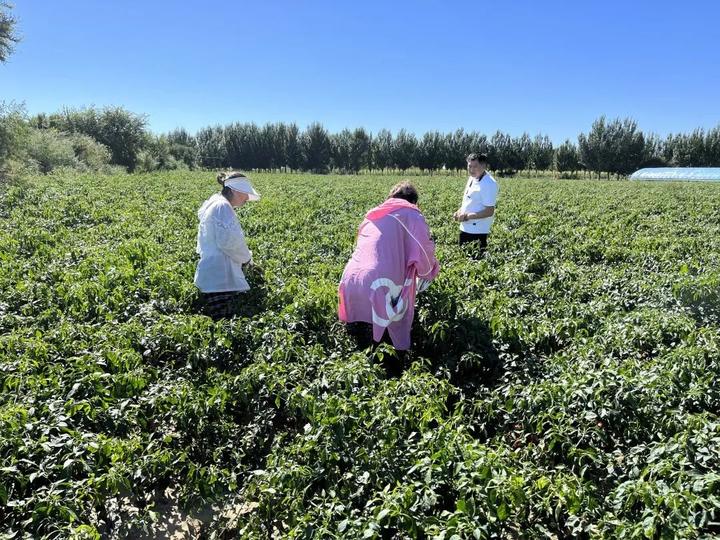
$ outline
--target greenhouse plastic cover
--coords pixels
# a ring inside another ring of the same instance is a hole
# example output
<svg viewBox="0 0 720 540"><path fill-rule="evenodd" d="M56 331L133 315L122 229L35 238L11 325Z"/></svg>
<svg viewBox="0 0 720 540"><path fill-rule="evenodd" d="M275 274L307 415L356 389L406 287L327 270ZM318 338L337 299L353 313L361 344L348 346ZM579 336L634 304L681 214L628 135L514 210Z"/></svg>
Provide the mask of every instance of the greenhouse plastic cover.
<svg viewBox="0 0 720 540"><path fill-rule="evenodd" d="M664 168L643 168L630 175L630 180L646 180L669 181L681 181L685 180L694 181L711 181L720 182L720 167L714 168L692 168L688 167Z"/></svg>

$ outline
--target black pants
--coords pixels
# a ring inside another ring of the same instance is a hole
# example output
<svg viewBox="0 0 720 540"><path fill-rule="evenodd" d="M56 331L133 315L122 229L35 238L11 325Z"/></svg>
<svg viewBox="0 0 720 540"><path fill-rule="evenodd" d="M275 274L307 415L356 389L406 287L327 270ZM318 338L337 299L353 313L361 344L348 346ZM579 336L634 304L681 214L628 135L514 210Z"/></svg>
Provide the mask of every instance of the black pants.
<svg viewBox="0 0 720 540"><path fill-rule="evenodd" d="M359 349L365 349L372 346L373 351L379 343L374 341L373 334L373 324L362 322L347 323L346 328L348 332L354 339ZM399 377L402 373L405 367L407 351L395 350L397 357L383 356L382 364L388 376L393 377ZM386 329L380 342L392 345L392 342Z"/></svg>
<svg viewBox="0 0 720 540"><path fill-rule="evenodd" d="M459 238L459 245L471 243L477 243L477 250L472 248L472 253L475 258L484 255L487 249L487 242L488 234L484 233L475 234L473 233L468 233L464 231L460 231Z"/></svg>

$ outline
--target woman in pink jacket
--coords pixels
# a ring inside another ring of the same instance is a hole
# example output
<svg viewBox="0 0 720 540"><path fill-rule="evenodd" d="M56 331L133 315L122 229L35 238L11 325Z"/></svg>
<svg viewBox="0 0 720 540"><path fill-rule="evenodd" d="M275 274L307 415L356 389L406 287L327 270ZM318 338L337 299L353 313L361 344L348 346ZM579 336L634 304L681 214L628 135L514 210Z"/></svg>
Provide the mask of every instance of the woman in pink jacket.
<svg viewBox="0 0 720 540"><path fill-rule="evenodd" d="M356 247L344 270L339 287L339 320L348 323L362 322L372 326L373 340L379 343L387 331L394 347L401 351L409 350L411 343L411 328L413 319L416 292L423 290L438 273L439 265L435 255L435 246L430 237L429 227L417 206L418 194L414 186L408 182L403 182L393 187L386 201L368 212L358 230Z"/></svg>

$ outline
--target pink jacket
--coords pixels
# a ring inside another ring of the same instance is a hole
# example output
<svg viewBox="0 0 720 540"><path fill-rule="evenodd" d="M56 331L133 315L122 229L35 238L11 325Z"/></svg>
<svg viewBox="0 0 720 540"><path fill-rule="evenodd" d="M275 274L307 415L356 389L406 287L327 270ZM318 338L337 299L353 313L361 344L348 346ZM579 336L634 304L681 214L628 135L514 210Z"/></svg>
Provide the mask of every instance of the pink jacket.
<svg viewBox="0 0 720 540"><path fill-rule="evenodd" d="M406 350L410 348L416 289L415 277L431 280L438 274L439 265L435 255L435 245L431 239L428 225L417 207L403 199L391 198L369 212L359 228L356 247L344 270L339 287L339 320L346 322L363 322L372 323L374 340L379 343L386 328L393 344L397 350Z"/></svg>

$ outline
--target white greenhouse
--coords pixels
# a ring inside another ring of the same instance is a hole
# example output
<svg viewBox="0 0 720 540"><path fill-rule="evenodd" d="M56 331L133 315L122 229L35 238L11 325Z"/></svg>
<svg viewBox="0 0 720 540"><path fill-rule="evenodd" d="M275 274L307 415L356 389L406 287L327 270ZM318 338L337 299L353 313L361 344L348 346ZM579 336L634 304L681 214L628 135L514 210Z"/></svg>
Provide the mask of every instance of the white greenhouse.
<svg viewBox="0 0 720 540"><path fill-rule="evenodd" d="M629 178L633 180L664 181L697 181L720 182L720 167L662 167L660 168L643 168L633 173Z"/></svg>

